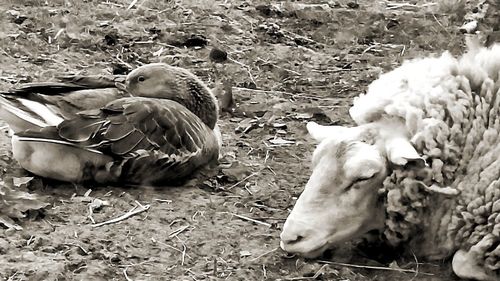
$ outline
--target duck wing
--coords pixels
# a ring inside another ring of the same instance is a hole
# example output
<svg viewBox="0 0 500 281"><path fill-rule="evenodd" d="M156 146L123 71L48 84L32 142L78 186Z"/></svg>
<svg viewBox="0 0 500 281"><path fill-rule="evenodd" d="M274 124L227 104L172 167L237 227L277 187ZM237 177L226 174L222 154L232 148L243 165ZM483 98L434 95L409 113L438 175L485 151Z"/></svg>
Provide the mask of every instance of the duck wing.
<svg viewBox="0 0 500 281"><path fill-rule="evenodd" d="M126 79L127 75L69 75L64 76L60 76L56 78L62 82L71 83L75 85L84 86L88 88L107 88L111 87L111 88L115 87L116 82L124 83Z"/></svg>
<svg viewBox="0 0 500 281"><path fill-rule="evenodd" d="M111 101L129 95L115 87L115 82L122 82L125 78L122 76L66 76L58 82L27 83L17 88L0 94L0 118L6 121L15 132L31 129L57 125L65 119L74 118L78 112L88 110L97 109L104 106Z"/></svg>
<svg viewBox="0 0 500 281"><path fill-rule="evenodd" d="M118 82L122 83L126 80L126 75L91 75L87 76L83 75L67 75L56 77L60 81L52 82L42 82L26 83L16 88L3 93L1 94L12 96L20 97L35 100L39 99L39 95L47 95L51 96L56 95L61 96L79 90L99 89L106 88L115 88L115 83Z"/></svg>
<svg viewBox="0 0 500 281"><path fill-rule="evenodd" d="M192 174L196 169L218 158L218 144L214 133L193 113L175 101L135 97L130 97L113 101L99 111L85 112L70 120L65 120L57 126L57 137L52 133L46 133L42 130L37 132L29 131L18 134L19 139L25 138L30 140L47 136L58 142L62 141L89 151L98 151L113 158L113 162L106 164L107 175L95 180L101 182L112 182L121 181L136 184L146 184L166 183L179 180Z"/></svg>

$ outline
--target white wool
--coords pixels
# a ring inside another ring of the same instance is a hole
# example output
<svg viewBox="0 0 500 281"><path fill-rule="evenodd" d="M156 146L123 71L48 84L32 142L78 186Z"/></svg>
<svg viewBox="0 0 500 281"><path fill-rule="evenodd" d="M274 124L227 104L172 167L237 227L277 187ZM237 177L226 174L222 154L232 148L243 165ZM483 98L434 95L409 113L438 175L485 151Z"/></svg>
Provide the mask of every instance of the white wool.
<svg viewBox="0 0 500 281"><path fill-rule="evenodd" d="M440 102L448 104L458 102L457 111L453 111L454 119L463 119L459 107L469 105L457 99L457 90L459 86L455 78L457 74L467 77L471 88L478 88L487 76L500 85L500 43L488 49L482 48L478 50L474 50L457 59L447 52L439 57L418 59L406 61L398 68L382 75L370 85L366 94L362 94L354 99L354 104L349 111L352 118L358 125L368 123L378 119L381 114L403 117L412 128L421 124L412 124L416 119L420 119L425 114L421 109L426 104ZM427 117L437 117L442 113L437 109L428 113Z"/></svg>
<svg viewBox="0 0 500 281"><path fill-rule="evenodd" d="M447 75L448 77L454 65L454 60L448 52L438 58L430 58L418 59L407 61L400 67L390 72L381 75L379 79L373 82L369 87L367 93L355 98L353 107L349 111L352 118L358 125L370 122L378 118L385 111L387 114L411 119L411 115L420 115L424 113L411 111L411 109L419 108L430 99L438 98L442 89L441 83ZM411 108L406 106L411 104Z"/></svg>
<svg viewBox="0 0 500 281"><path fill-rule="evenodd" d="M400 240L410 239L413 231L422 226L428 219L425 206L440 214L439 221L427 222L435 232L429 238L434 241L426 246L429 250L441 248L446 252L459 248L467 250L478 243L490 233L495 237L492 248L484 250L481 257L489 270L500 271L500 169L500 84L500 43L489 48L475 48L457 59L447 52L440 56L407 61L398 68L381 76L369 86L367 93L356 98L349 114L358 125L374 122L384 117L400 118L406 125L412 145L429 162L429 167L422 168L430 175L418 179L409 171L403 169L394 171L384 182L384 188L387 193L387 209L388 217L386 234L389 240L396 243ZM451 203L442 199L424 192L418 187L418 182L460 192Z"/></svg>

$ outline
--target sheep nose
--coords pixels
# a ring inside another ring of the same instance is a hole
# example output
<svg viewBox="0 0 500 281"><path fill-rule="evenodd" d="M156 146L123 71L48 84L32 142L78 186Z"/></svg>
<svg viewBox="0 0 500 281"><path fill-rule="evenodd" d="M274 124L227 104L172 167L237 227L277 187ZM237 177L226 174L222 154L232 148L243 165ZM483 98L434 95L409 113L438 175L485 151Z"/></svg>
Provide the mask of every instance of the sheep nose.
<svg viewBox="0 0 500 281"><path fill-rule="evenodd" d="M304 236L297 234L286 234L282 233L280 237L281 237L281 242L283 242L285 244L289 245L297 243L303 240L304 238Z"/></svg>
<svg viewBox="0 0 500 281"><path fill-rule="evenodd" d="M306 227L301 224L298 224L292 221L287 221L284 226L283 230L280 236L281 240L281 244L280 242L281 247L285 250L289 249L300 242L307 240Z"/></svg>

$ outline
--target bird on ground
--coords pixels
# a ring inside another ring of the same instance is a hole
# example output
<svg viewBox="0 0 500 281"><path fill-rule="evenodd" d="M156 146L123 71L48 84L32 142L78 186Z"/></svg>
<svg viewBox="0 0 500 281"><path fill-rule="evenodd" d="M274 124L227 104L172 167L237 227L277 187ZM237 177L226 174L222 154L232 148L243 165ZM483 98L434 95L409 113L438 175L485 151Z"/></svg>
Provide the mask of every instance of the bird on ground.
<svg viewBox="0 0 500 281"><path fill-rule="evenodd" d="M66 77L63 82L30 83L15 89L0 94L0 119L4 120L14 132L12 139L13 156L23 168L38 176L74 183L95 182L102 184L167 185L188 179L199 169L216 163L219 155L221 140L217 124L218 110L216 98L205 84L196 76L187 70L161 63L155 63L142 66L132 71L126 76L76 76Z"/></svg>

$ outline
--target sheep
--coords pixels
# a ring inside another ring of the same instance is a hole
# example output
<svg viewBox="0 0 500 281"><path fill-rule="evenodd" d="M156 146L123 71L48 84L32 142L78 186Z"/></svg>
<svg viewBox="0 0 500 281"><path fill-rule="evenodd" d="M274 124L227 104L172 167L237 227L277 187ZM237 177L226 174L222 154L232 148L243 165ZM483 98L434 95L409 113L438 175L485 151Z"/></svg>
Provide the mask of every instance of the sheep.
<svg viewBox="0 0 500 281"><path fill-rule="evenodd" d="M382 242L412 250L417 256L433 259L452 257L452 269L459 278L481 280L500 280L500 117L500 43L487 48L473 48L458 58L445 51L441 56L409 60L394 70L383 74L369 86L367 92L355 98L349 113L357 125L353 127L323 126L311 122L306 125L310 135L319 143L312 157L312 174L283 227L280 245L283 250L311 258L316 257L333 245L359 237L378 229Z"/></svg>

